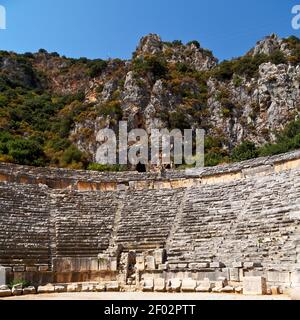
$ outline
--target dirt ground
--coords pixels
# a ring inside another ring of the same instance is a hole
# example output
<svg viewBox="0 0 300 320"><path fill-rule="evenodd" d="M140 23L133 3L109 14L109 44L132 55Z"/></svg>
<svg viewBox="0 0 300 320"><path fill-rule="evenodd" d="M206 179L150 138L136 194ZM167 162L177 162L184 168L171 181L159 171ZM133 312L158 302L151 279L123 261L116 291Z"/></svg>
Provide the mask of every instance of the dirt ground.
<svg viewBox="0 0 300 320"><path fill-rule="evenodd" d="M71 293L49 294L30 295L15 297L10 297L5 300L102 300L109 301L124 300L128 301L143 300L187 300L191 301L196 300L291 300L288 296L284 295L272 296L251 296L232 294L227 294L185 293L172 294L164 293L151 293L129 292L124 293L116 292L92 293L86 292L88 293Z"/></svg>

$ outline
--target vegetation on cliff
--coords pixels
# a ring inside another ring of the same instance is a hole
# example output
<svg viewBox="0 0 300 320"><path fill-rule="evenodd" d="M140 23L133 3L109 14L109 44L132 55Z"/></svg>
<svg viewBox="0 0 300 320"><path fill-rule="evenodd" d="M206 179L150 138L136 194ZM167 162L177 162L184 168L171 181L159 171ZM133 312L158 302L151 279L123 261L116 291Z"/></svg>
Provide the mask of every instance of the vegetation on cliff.
<svg viewBox="0 0 300 320"><path fill-rule="evenodd" d="M109 60L70 59L41 49L38 53L17 54L9 52L0 51L0 161L37 166L48 166L105 171L115 171L124 170L123 166L109 167L95 164L96 134L98 129L108 126L116 130L118 121L127 119L131 128L138 127L147 129L153 126L184 129L198 127L206 129L206 165L211 166L226 162L244 160L259 156L273 155L295 149L300 147L300 123L298 117L300 109L298 91L299 87L300 40L293 36L282 40L272 36L266 40L258 43L257 47L242 57L218 63L210 51L203 49L198 41L192 41L185 45L181 41L162 42L158 36L151 35L142 39L131 61ZM285 108L281 98L291 104Z"/></svg>

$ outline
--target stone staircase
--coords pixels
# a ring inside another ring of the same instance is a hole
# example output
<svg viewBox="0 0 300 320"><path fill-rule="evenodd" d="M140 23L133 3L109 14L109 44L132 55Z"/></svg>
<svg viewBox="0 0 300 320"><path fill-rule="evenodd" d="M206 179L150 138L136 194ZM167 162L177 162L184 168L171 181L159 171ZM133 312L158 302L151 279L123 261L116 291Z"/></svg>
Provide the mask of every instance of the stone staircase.
<svg viewBox="0 0 300 320"><path fill-rule="evenodd" d="M183 189L178 189L176 190L152 190L136 191L128 193L124 199L124 204L120 216L120 222L118 228L116 239L116 244L122 244L124 248L124 251L135 250L138 252L165 247L167 239L173 224L184 193Z"/></svg>

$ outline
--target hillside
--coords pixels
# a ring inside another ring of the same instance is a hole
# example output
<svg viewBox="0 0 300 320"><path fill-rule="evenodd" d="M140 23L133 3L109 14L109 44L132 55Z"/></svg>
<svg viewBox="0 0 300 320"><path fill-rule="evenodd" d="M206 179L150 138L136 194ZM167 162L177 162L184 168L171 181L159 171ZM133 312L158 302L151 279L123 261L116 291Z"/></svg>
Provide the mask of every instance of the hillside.
<svg viewBox="0 0 300 320"><path fill-rule="evenodd" d="M245 56L220 63L209 50L203 49L196 40L184 45L181 41L165 42L157 35L151 34L141 40L131 60L123 61L119 59L103 60L75 59L67 58L56 53L49 53L42 49L37 53L18 54L11 52L0 51L0 161L39 166L51 166L80 169L85 168L104 169L94 165L97 146L96 135L100 128L110 127L117 130L118 120L127 120L130 128L178 128L182 129L196 127L206 129L206 165L210 166L226 162L243 160L263 155L276 154L300 148L300 123L298 119L300 111L300 40L294 36L282 40L274 34L260 41Z"/></svg>

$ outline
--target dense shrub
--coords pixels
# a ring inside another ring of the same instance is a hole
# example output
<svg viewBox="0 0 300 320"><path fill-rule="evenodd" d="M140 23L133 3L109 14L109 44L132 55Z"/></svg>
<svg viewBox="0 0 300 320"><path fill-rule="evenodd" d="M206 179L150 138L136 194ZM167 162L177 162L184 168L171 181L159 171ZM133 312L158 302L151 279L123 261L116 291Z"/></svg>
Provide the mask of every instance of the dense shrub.
<svg viewBox="0 0 300 320"><path fill-rule="evenodd" d="M173 46L182 46L183 44L181 40L174 40L172 43Z"/></svg>
<svg viewBox="0 0 300 320"><path fill-rule="evenodd" d="M15 163L22 165L35 165L39 166L44 164L44 162L43 155L44 157L42 146L35 141L22 139L15 139L8 141L6 145L8 155L11 156Z"/></svg>
<svg viewBox="0 0 300 320"><path fill-rule="evenodd" d="M62 166L66 167L75 168L83 168L86 166L87 162L86 155L85 157L84 153L77 149L77 147L73 145L70 145L64 152L62 156Z"/></svg>
<svg viewBox="0 0 300 320"><path fill-rule="evenodd" d="M194 45L199 49L200 49L200 43L196 40L194 40L187 43L188 46L193 44Z"/></svg>
<svg viewBox="0 0 300 320"><path fill-rule="evenodd" d="M277 134L277 142L273 144L267 144L264 146L260 148L259 153L260 156L269 156L283 153L300 148L300 120L290 122L287 126L281 133Z"/></svg>
<svg viewBox="0 0 300 320"><path fill-rule="evenodd" d="M109 116L118 121L122 119L123 113L123 109L122 111L121 105L119 101L111 101L107 103L100 106L99 109L98 113L103 116L107 117Z"/></svg>
<svg viewBox="0 0 300 320"><path fill-rule="evenodd" d="M154 76L155 79L160 79L165 77L168 71L167 66L165 60L159 57L155 56L148 56L144 57L141 57L133 60L133 70L137 75L144 76L150 73Z"/></svg>
<svg viewBox="0 0 300 320"><path fill-rule="evenodd" d="M295 36L291 36L283 41L288 44L288 46L291 51L291 57L290 55L289 60L292 64L296 65L300 63L300 39Z"/></svg>
<svg viewBox="0 0 300 320"><path fill-rule="evenodd" d="M244 76L248 78L252 78L258 75L259 66L264 63L271 62L276 65L289 62L287 58L282 51L276 50L270 55L260 54L253 56L248 55L240 58L229 61L226 60L220 63L212 72L213 77L214 77L220 81L224 81L231 80L234 74L241 76Z"/></svg>
<svg viewBox="0 0 300 320"><path fill-rule="evenodd" d="M258 154L258 151L254 143L249 141L244 141L244 142L235 148L234 149L232 153L231 158L235 161L239 162L240 161L248 160L254 158L256 158Z"/></svg>
<svg viewBox="0 0 300 320"><path fill-rule="evenodd" d="M194 71L191 69L193 68L190 68L187 64L183 63L177 63L176 66L176 70L181 73L186 73Z"/></svg>
<svg viewBox="0 0 300 320"><path fill-rule="evenodd" d="M174 129L179 129L181 130L188 129L191 127L187 118L187 114L183 109L178 107L175 111L169 113L169 127L171 130Z"/></svg>
<svg viewBox="0 0 300 320"><path fill-rule="evenodd" d="M88 63L88 75L93 78L97 77L102 74L102 73L106 68L107 66L107 62L103 60L99 59L95 60L93 60Z"/></svg>

